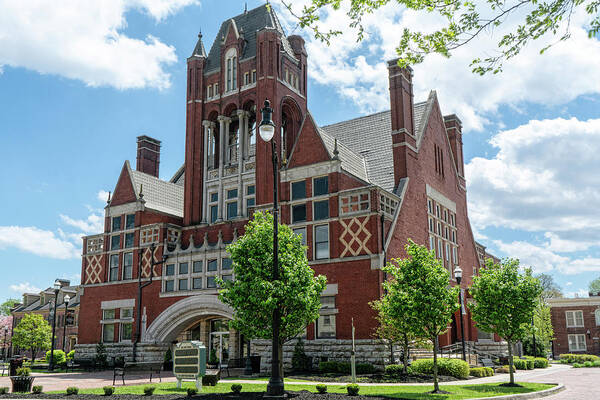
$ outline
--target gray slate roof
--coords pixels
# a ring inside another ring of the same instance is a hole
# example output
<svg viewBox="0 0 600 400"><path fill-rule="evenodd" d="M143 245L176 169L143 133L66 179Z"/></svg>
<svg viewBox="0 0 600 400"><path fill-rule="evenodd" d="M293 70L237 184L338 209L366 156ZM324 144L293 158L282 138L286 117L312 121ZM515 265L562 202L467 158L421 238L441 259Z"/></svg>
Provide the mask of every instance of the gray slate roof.
<svg viewBox="0 0 600 400"><path fill-rule="evenodd" d="M142 185L143 198L147 208L173 215L183 217L184 197L184 188L180 185L162 180L153 176L131 169L128 162L128 166L135 193L138 199L140 194L140 185Z"/></svg>
<svg viewBox="0 0 600 400"><path fill-rule="evenodd" d="M205 74L213 72L220 69L221 44L222 38L226 35L228 27L233 19L239 33L243 32L246 44L241 55L239 55L239 60L251 58L256 56L256 35L257 31L266 28L276 29L281 35L284 53L295 59L294 53L287 39L280 23L272 7L269 11L266 5L262 5L223 22L211 47L204 70Z"/></svg>
<svg viewBox="0 0 600 400"><path fill-rule="evenodd" d="M396 192L394 185L394 177L391 129L391 112L388 110L322 127L320 129L330 136L338 139L338 146L342 143L355 154L364 158L369 182L377 185L390 192ZM426 120L426 108L431 99L431 95L429 101L414 104L415 133L419 143Z"/></svg>

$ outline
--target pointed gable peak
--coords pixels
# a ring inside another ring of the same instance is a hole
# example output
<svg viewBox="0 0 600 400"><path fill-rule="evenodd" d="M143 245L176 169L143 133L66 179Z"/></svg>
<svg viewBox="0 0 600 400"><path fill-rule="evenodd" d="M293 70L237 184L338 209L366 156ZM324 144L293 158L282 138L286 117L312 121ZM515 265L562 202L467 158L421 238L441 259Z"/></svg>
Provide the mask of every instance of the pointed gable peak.
<svg viewBox="0 0 600 400"><path fill-rule="evenodd" d="M202 39L203 36L201 30L198 35L198 40L192 54L192 57L198 57L205 58L208 56L207 55Z"/></svg>

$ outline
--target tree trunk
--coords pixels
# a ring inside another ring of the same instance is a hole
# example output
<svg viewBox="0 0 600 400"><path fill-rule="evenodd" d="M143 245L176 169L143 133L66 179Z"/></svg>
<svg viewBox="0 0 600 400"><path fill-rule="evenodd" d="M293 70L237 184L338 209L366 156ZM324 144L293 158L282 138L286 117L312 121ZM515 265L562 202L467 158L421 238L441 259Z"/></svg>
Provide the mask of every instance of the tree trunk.
<svg viewBox="0 0 600 400"><path fill-rule="evenodd" d="M512 346L512 342L509 340L507 340L508 345L509 359L509 374L510 378L509 383L510 385L514 385L513 363Z"/></svg>
<svg viewBox="0 0 600 400"><path fill-rule="evenodd" d="M32 358L31 364L34 364L35 360L36 350L35 348L31 348L31 360Z"/></svg>
<svg viewBox="0 0 600 400"><path fill-rule="evenodd" d="M433 366L434 378L434 391L432 392L436 393L439 392L438 374L437 357L438 350L439 346L438 339L437 335L434 339L434 349L433 358L434 362Z"/></svg>
<svg viewBox="0 0 600 400"><path fill-rule="evenodd" d="M404 333L403 350L403 371L406 375L408 372L407 367L408 369L409 350L409 346L408 335Z"/></svg>

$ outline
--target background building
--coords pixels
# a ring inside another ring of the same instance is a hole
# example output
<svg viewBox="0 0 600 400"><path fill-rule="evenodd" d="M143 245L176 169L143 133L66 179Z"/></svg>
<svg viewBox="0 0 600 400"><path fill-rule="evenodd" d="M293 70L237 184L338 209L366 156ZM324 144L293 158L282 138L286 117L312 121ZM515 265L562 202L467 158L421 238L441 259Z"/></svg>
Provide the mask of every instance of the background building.
<svg viewBox="0 0 600 400"><path fill-rule="evenodd" d="M600 355L600 296L590 293L590 298L552 298L547 300L551 308L551 317L554 334L553 349L555 356L566 353L585 353L589 354Z"/></svg>
<svg viewBox="0 0 600 400"><path fill-rule="evenodd" d="M58 295L58 303L55 336L55 349L63 350L66 352L73 350L78 341L78 327L80 302L80 286L71 286L69 280L59 279L61 286ZM38 293L23 293L23 302L11 310L12 322L12 329L18 326L19 323L26 314L40 314L47 320L51 327L53 322L55 293L52 286ZM74 323L65 327L67 320L64 315L66 310L64 299L67 294L70 298L68 306L68 311ZM20 349L13 346L12 353L30 357L30 349ZM45 356L46 350L39 352L36 357L41 358Z"/></svg>
<svg viewBox="0 0 600 400"><path fill-rule="evenodd" d="M308 355L333 358L349 349L352 318L355 322L359 360L382 364L389 352L372 337L377 323L369 302L381 297L384 275L380 267L389 259L403 256L408 237L433 249L451 274L458 264L464 270L462 285L466 288L480 263L468 217L460 119L455 115L443 115L434 90L424 102L413 103L412 70L399 68L394 60L389 63L390 110L319 128L307 108L307 53L301 36L286 37L273 10L262 6L224 21L208 54L200 36L188 62L187 111L185 164L167 181L159 179L161 142L147 136L138 136L136 169L126 161L106 209L105 232L83 238L81 314L86 328L79 333L79 355L92 357L97 342L103 341L112 355L123 354L130 358L159 359L173 341L200 339L226 359L246 356L246 339L227 327L234 311L217 300L216 277L235 279L226 246L244 233L244 227L253 211L272 208L273 175L270 144L256 138L257 115L265 99L269 99L275 111L273 117L278 133L274 138L281 162L279 188L282 222L288 224L306 243L309 263L316 273L326 275L329 282L322 298L321 317L305 331ZM439 338L442 347L460 340L458 311L448 333ZM263 366L269 366L268 344L253 340L253 351L264 355ZM465 335L468 341L478 341L478 333L467 312ZM140 284L149 285L140 292Z"/></svg>

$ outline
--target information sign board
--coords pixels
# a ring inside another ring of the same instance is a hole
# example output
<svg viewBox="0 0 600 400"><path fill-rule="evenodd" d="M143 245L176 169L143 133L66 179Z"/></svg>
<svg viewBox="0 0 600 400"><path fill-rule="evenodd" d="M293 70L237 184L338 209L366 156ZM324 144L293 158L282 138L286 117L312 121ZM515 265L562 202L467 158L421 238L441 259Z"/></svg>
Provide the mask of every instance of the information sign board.
<svg viewBox="0 0 600 400"><path fill-rule="evenodd" d="M180 389L182 380L192 380L196 381L196 387L200 390L202 377L206 374L206 348L201 341L187 341L179 343L175 346L173 357L173 371L178 381L177 386Z"/></svg>

